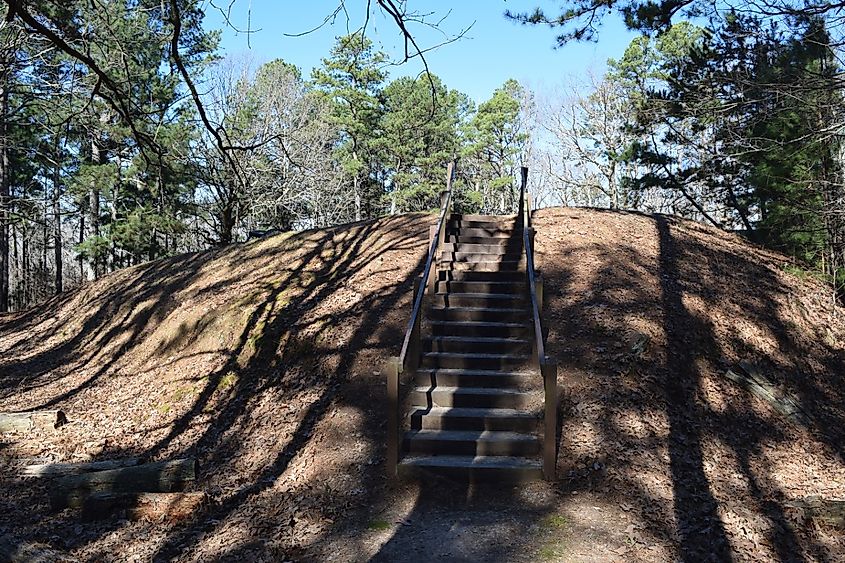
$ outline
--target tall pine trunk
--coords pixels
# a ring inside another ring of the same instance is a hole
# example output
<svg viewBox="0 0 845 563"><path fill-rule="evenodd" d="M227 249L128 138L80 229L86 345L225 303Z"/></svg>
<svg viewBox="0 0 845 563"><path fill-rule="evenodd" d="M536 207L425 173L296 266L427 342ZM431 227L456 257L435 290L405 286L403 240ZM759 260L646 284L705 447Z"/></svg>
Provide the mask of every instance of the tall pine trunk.
<svg viewBox="0 0 845 563"><path fill-rule="evenodd" d="M87 210L88 214L86 240L99 236L99 226L100 194L96 179L93 179L89 190ZM99 274L97 257L94 253L93 255L88 256L84 266L85 272L85 279L89 281L95 280ZM102 154L96 138L92 137L90 148L91 152L90 156L92 165L97 166L102 163Z"/></svg>
<svg viewBox="0 0 845 563"><path fill-rule="evenodd" d="M8 121L9 98L8 93L8 71L4 68L0 77L0 312L5 312L9 310L9 282L10 278L9 255L9 207L11 202L10 197L10 161L8 151L9 134Z"/></svg>
<svg viewBox="0 0 845 563"><path fill-rule="evenodd" d="M54 288L57 295L63 291L63 268L62 245L61 212L60 204L61 190L61 155L58 149L59 145L57 141L53 173L52 211L54 219L53 232L55 269Z"/></svg>
<svg viewBox="0 0 845 563"><path fill-rule="evenodd" d="M118 213L117 209L119 198L119 192L122 180L122 161L118 158L117 167L117 176L113 187L111 196L110 215L111 218L110 227L112 235L110 238L110 258L109 271L115 271L120 268L116 243L114 235L114 231L117 225L118 217Z"/></svg>

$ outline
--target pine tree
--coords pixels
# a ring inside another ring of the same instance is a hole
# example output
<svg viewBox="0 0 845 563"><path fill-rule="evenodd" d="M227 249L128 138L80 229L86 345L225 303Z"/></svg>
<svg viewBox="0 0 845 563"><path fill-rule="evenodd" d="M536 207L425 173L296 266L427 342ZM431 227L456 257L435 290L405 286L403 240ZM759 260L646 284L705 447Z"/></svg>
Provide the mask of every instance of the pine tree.
<svg viewBox="0 0 845 563"><path fill-rule="evenodd" d="M424 75L416 78L402 77L390 83L384 90L385 108L380 127L382 134L380 142L383 173L389 185L389 195L391 202L391 213L413 211L428 210L439 206L438 195L443 186L442 173L449 161L457 155L460 142L458 130L466 110L466 97L455 91L449 91L437 76Z"/></svg>
<svg viewBox="0 0 845 563"><path fill-rule="evenodd" d="M480 104L468 127L467 142L463 150L462 170L476 196L480 211L484 213L505 213L514 212L517 194L514 188L514 181L522 152L529 137L522 119L523 106L526 92L516 80L511 79L495 90L491 98Z"/></svg>
<svg viewBox="0 0 845 563"><path fill-rule="evenodd" d="M333 101L333 120L342 134L337 149L337 157L352 179L354 199L355 221L379 215L383 193L382 185L377 176L379 169L377 160L381 118L383 113L382 96L382 84L387 76L382 69L386 55L373 49L372 43L361 31L337 39L329 58L323 59L321 67L314 70L313 81Z"/></svg>

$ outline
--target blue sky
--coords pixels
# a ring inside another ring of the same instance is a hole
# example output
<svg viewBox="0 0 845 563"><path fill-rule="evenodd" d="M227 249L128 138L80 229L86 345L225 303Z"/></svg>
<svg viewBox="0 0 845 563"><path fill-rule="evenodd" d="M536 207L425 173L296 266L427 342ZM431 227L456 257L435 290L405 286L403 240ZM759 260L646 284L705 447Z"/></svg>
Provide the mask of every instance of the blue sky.
<svg viewBox="0 0 845 563"><path fill-rule="evenodd" d="M554 12L558 3L538 0L463 0L456 2L441 0L409 0L409 10L432 12L429 20L434 22L445 16L440 28L450 36L458 35L463 29L472 26L463 38L425 54L431 71L440 76L448 87L460 90L477 101L489 98L495 88L509 78L514 78L534 89L540 90L584 76L589 71L601 73L608 57L619 57L634 35L627 32L617 16L606 18L597 43L573 44L555 50L555 30L539 27L523 27L503 17L504 10L528 10L539 4ZM327 56L335 37L357 29L364 21L365 0L346 0L347 17L342 11L335 20L314 32L300 37L290 37L285 34L299 34L319 26L338 6L338 0L313 0L307 3L282 0L234 0L229 19L237 29L254 29L252 34L239 33L225 24L224 18L214 5L227 10L230 0L210 0L206 5L205 26L209 29L223 29L221 52L226 55L249 52L258 63L281 58L300 67L305 76ZM368 26L368 36L395 61L402 58L402 39L395 24L374 8ZM422 25L411 29L423 48L443 41L443 35ZM418 74L422 67L417 60L388 68L390 78Z"/></svg>

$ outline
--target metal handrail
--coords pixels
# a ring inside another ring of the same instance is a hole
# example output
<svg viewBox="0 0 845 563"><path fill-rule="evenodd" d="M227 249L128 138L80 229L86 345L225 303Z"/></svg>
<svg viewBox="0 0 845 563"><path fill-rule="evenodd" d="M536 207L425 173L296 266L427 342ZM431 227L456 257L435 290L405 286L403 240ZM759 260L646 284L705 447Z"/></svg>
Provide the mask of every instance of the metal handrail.
<svg viewBox="0 0 845 563"><path fill-rule="evenodd" d="M401 417L399 391L401 374L416 369L420 358L420 322L423 298L427 289L438 247L445 234L445 221L451 207L452 197L452 186L455 170L455 163L450 161L447 171L446 190L441 193L441 209L437 224L430 243L423 275L415 281L413 307L404 338L400 356L389 358L384 367L384 372L387 382L388 418L386 463L389 474L396 475L400 452L400 434L399 429Z"/></svg>
<svg viewBox="0 0 845 563"><path fill-rule="evenodd" d="M405 335L400 355L400 365L404 367L407 359L407 355L411 346L412 336L422 308L422 303L433 263L440 240L444 222L450 207L452 195L451 189L454 172L454 162L450 162L447 169L447 182L446 189L441 196L441 208L437 226L437 234L431 241L424 271L422 275L422 281L417 289L414 304Z"/></svg>
<svg viewBox="0 0 845 563"><path fill-rule="evenodd" d="M536 276L531 235L531 217L529 197L527 190L527 181L528 171L527 167L521 167L520 206L519 204L520 220L523 224L523 242L526 255L526 267L530 290L535 336L535 343L539 364L542 365L545 361L545 353L540 316L540 306L538 302Z"/></svg>
<svg viewBox="0 0 845 563"><path fill-rule="evenodd" d="M523 233L523 239L525 247L526 257L526 266L530 289L530 293L532 305L533 320L535 335L535 343L539 364L541 365L546 361L545 351L542 334L542 330L540 316L540 307L538 302L536 276L534 265L532 244L531 244L529 231L527 228Z"/></svg>
<svg viewBox="0 0 845 563"><path fill-rule="evenodd" d="M527 190L527 181L528 171L527 167L522 167L519 209L520 217L519 221L523 227L523 241L526 258L526 272L529 284L535 340L534 345L537 365L543 378L545 394L544 401L544 433L543 456L543 472L546 479L552 480L556 479L556 453L557 407L557 361L546 356L541 321L542 301L541 303L542 281L538 284L534 263L533 240L533 230L531 226L531 204L530 195Z"/></svg>

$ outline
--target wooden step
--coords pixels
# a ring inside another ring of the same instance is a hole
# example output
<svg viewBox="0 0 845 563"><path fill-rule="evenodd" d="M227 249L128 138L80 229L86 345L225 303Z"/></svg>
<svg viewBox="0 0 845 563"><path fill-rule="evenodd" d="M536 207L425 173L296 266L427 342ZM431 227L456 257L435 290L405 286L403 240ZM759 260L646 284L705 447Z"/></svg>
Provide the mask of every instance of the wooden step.
<svg viewBox="0 0 845 563"><path fill-rule="evenodd" d="M528 291L528 287L525 281L456 281L440 280L435 282L435 291L438 293L455 293L508 294L519 295L527 297Z"/></svg>
<svg viewBox="0 0 845 563"><path fill-rule="evenodd" d="M440 430L412 430L404 434L403 445L405 451L414 454L455 455L490 456L532 456L538 454L540 450L540 443L537 437L530 434L502 431Z"/></svg>
<svg viewBox="0 0 845 563"><path fill-rule="evenodd" d="M523 392L515 389L499 388L464 387L453 387L439 386L434 388L422 386L414 388L410 394L410 401L414 408L437 407L462 407L520 409L530 404L532 399L532 393Z"/></svg>
<svg viewBox="0 0 845 563"><path fill-rule="evenodd" d="M500 253L487 253L465 252L449 252L441 253L438 262L501 262L522 261L522 252L518 252Z"/></svg>
<svg viewBox="0 0 845 563"><path fill-rule="evenodd" d="M482 321L457 321L439 320L429 322L432 334L438 336L498 337L502 338L513 337L529 338L531 325L527 322L504 322Z"/></svg>
<svg viewBox="0 0 845 563"><path fill-rule="evenodd" d="M450 430L497 430L531 432L539 429L541 419L540 414L523 410L503 408L442 407L428 407L413 409L409 415L411 429Z"/></svg>
<svg viewBox="0 0 845 563"><path fill-rule="evenodd" d="M496 308L488 307L484 308L476 307L437 307L436 306L428 308L428 317L433 320L458 321L514 322L527 322L531 319L527 308Z"/></svg>
<svg viewBox="0 0 845 563"><path fill-rule="evenodd" d="M414 383L421 387L434 387L438 386L453 387L463 387L514 388L535 381L539 381L537 374L529 370L521 371L451 369L443 369L431 368L417 370L414 376Z"/></svg>
<svg viewBox="0 0 845 563"><path fill-rule="evenodd" d="M471 307L514 308L528 308L528 303L527 296L520 294L471 293L441 292L437 292L432 297L431 302L433 306L452 307Z"/></svg>
<svg viewBox="0 0 845 563"><path fill-rule="evenodd" d="M493 245L511 248L522 248L523 241L521 234L510 236L501 235L496 237L479 235L459 234L447 232L443 241L440 242L443 244L456 244L463 245L467 244L493 246Z"/></svg>
<svg viewBox="0 0 845 563"><path fill-rule="evenodd" d="M503 244L484 244L462 243L442 243L438 248L441 254L462 253L500 254L515 254L522 255L524 252L522 241L518 240Z"/></svg>
<svg viewBox="0 0 845 563"><path fill-rule="evenodd" d="M447 220L447 225L456 225L466 227L475 227L485 228L490 226L497 227L505 227L511 229L519 225L516 215L504 215L500 216L494 215L471 215L451 214Z"/></svg>
<svg viewBox="0 0 845 563"><path fill-rule="evenodd" d="M456 352L426 352L422 354L421 363L423 367L469 369L505 369L509 370L517 368L521 369L530 367L530 357L526 354L515 354Z"/></svg>
<svg viewBox="0 0 845 563"><path fill-rule="evenodd" d="M484 337L456 336L435 336L424 339L423 344L423 352L429 352L506 354L515 354L526 355L531 352L531 344L528 339L514 338Z"/></svg>
<svg viewBox="0 0 845 563"><path fill-rule="evenodd" d="M463 220L459 221L446 221L446 228L448 232L468 230L468 229L475 230L491 231L502 232L510 234L518 230L519 228L515 221L470 221Z"/></svg>
<svg viewBox="0 0 845 563"><path fill-rule="evenodd" d="M490 272L484 271L458 270L446 269L438 269L436 273L436 280L443 281L489 281L512 282L521 282L527 285L526 274L524 271L494 271Z"/></svg>
<svg viewBox="0 0 845 563"><path fill-rule="evenodd" d="M446 224L446 234L461 237L486 238L511 238L522 239L522 232L512 227L497 225L492 225L484 227L465 227L454 224Z"/></svg>
<svg viewBox="0 0 845 563"><path fill-rule="evenodd" d="M542 466L541 461L535 459L519 457L493 456L407 456L400 461L398 468L399 477L419 478L434 474L459 480L480 481L489 481L499 483L521 483L542 479Z"/></svg>
<svg viewBox="0 0 845 563"><path fill-rule="evenodd" d="M519 260L497 260L469 262L441 261L438 264L438 269L444 270L455 271L503 272L524 272L525 268L525 262L523 258Z"/></svg>
<svg viewBox="0 0 845 563"><path fill-rule="evenodd" d="M463 214L457 213L452 213L449 217L449 221L465 221L488 222L512 222L516 220L517 216L516 214L496 215Z"/></svg>

